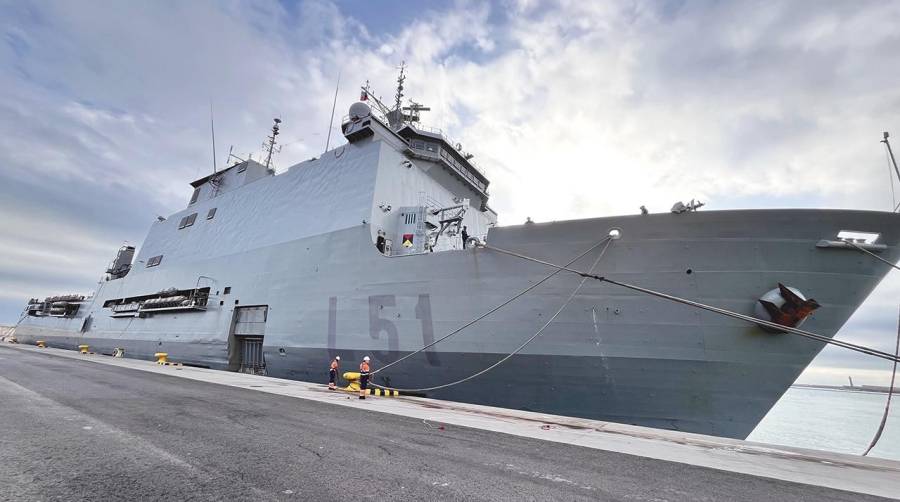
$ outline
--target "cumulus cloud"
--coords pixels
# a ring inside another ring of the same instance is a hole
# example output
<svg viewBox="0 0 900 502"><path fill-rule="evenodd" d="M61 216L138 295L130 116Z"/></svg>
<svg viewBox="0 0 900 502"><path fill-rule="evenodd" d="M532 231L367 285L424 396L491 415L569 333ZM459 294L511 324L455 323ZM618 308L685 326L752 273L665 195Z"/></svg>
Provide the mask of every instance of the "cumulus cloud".
<svg viewBox="0 0 900 502"><path fill-rule="evenodd" d="M8 3L1 7L0 80L0 204L5 216L0 228L0 320L14 323L24 298L72 290L87 292L123 240L138 244L154 216L178 210L189 197L188 181L210 171L209 108L214 107L220 166L230 145L242 156L257 154L273 117L283 118L280 169L319 154L325 145L335 81L341 73L338 118L368 78L385 101L392 101L396 67L402 59L409 65L408 96L434 108L426 120L462 143L492 180L492 204L504 224L635 212L640 205L664 212L677 200L703 199L711 209L750 207L843 207L887 210L892 201L879 133L895 126L900 104L897 21L900 4L877 2L780 2L647 2L515 1L368 5L311 0L294 3ZM881 285L839 336L887 346L899 284L894 277Z"/></svg>

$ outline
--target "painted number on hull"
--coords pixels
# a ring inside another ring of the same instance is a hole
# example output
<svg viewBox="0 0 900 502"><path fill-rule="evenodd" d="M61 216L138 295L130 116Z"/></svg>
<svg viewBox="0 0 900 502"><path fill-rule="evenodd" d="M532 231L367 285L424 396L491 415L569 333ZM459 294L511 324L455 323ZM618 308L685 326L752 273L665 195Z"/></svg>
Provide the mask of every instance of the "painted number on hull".
<svg viewBox="0 0 900 502"><path fill-rule="evenodd" d="M385 307L395 308L397 304L396 295L374 295L368 297L369 334L372 339L377 340L382 339L382 334L386 338L388 351L378 351L376 354L380 360L385 361L392 357L389 352L399 352L399 331L397 325L390 319L384 316ZM415 307L415 318L420 321L423 346L434 342L434 332L430 296L426 294L419 294ZM330 357L337 355L337 297L329 297L328 324L328 346ZM440 361L438 355L433 348L428 348L425 353L428 364L432 366L440 366Z"/></svg>

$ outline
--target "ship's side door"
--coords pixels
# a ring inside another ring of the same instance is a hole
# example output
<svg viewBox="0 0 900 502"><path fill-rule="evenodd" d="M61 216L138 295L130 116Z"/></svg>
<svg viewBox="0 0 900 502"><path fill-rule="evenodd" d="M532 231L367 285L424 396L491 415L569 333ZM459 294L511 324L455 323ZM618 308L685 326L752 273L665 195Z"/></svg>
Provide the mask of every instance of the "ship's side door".
<svg viewBox="0 0 900 502"><path fill-rule="evenodd" d="M228 340L234 345L230 352L230 366L244 373L266 375L266 367L263 346L268 306L244 306L235 308L231 335Z"/></svg>

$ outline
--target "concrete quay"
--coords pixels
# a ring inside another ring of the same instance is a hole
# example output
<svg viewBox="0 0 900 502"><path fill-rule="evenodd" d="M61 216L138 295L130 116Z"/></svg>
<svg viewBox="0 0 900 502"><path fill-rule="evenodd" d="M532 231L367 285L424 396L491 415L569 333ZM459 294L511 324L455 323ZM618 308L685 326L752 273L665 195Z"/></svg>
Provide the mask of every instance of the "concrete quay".
<svg viewBox="0 0 900 502"><path fill-rule="evenodd" d="M770 445L589 420L412 397L371 397L363 402L345 393L328 391L323 385L189 367L161 366L152 362L0 343L0 500L122 500L176 498L190 500L585 500L871 500L900 497L900 462Z"/></svg>

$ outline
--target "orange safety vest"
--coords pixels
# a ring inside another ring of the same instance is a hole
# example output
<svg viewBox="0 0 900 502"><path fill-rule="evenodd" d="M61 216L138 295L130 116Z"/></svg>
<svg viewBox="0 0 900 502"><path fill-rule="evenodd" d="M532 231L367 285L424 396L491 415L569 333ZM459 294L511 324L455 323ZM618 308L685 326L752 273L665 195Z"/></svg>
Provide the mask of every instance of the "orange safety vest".
<svg viewBox="0 0 900 502"><path fill-rule="evenodd" d="M334 370L338 369L338 362L335 360L334 359L331 363L330 369Z"/></svg>
<svg viewBox="0 0 900 502"><path fill-rule="evenodd" d="M367 362L363 361L360 365L360 372L363 373L369 373L369 365Z"/></svg>

